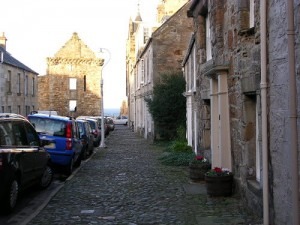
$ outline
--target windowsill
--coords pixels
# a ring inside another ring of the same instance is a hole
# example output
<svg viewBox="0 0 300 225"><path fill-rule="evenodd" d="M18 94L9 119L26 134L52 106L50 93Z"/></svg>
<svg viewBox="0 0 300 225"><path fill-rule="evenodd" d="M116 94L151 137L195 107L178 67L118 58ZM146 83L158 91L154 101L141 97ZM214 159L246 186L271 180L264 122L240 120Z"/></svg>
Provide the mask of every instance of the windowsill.
<svg viewBox="0 0 300 225"><path fill-rule="evenodd" d="M244 36L250 36L255 34L255 27L252 27L247 29L241 30L237 33L239 34L237 35Z"/></svg>
<svg viewBox="0 0 300 225"><path fill-rule="evenodd" d="M263 197L262 196L262 190L258 181L249 179L248 181L247 179L247 186L249 190L257 196Z"/></svg>

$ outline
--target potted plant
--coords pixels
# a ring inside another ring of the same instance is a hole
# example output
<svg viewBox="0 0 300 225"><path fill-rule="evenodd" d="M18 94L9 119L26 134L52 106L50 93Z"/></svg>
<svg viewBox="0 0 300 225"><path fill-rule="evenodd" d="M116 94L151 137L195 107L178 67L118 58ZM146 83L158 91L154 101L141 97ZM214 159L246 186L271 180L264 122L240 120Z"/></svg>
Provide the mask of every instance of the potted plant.
<svg viewBox="0 0 300 225"><path fill-rule="evenodd" d="M201 156L195 156L189 163L189 175L190 179L195 180L204 180L204 177L205 173L211 169L211 165L209 162L205 157Z"/></svg>
<svg viewBox="0 0 300 225"><path fill-rule="evenodd" d="M206 184L207 194L211 196L228 196L232 195L233 189L233 176L232 172L229 171L229 169L218 167L214 167L214 168L205 173L205 178Z"/></svg>

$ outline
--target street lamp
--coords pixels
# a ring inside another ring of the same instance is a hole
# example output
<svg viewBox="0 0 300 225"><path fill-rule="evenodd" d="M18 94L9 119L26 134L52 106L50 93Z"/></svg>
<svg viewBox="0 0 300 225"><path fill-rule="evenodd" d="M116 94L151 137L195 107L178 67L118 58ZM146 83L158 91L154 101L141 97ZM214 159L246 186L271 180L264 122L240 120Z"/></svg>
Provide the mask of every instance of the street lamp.
<svg viewBox="0 0 300 225"><path fill-rule="evenodd" d="M101 93L101 139L100 148L104 148L106 147L105 142L105 136L104 119L104 103L103 86L103 70L106 65L107 65L110 60L111 55L109 50L105 48L100 48L100 49L99 53L103 56L104 62L102 66L101 77L100 81ZM107 53L107 55L105 58L104 54Z"/></svg>

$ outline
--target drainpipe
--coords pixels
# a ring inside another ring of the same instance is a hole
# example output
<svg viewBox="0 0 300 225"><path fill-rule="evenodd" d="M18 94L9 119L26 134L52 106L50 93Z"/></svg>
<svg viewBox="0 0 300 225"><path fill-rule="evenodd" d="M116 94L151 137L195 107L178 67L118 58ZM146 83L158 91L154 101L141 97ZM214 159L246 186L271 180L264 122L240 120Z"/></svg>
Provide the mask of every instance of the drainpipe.
<svg viewBox="0 0 300 225"><path fill-rule="evenodd" d="M262 118L262 153L263 175L263 217L264 225L269 225L269 184L268 177L269 179L268 170L268 154L267 119L267 78L267 39L266 35L267 31L267 20L266 16L267 12L267 0L263 0L259 2L261 2L260 10L261 28L260 26L261 34L261 81L260 85L261 89L261 96Z"/></svg>
<svg viewBox="0 0 300 225"><path fill-rule="evenodd" d="M290 138L290 146L291 168L291 184L292 196L291 195L292 206L291 204L292 210L291 214L292 216L292 225L299 225L299 189L298 164L297 139L297 90L296 86L295 63L295 41L294 18L294 1L287 0L287 12L288 26L287 30L288 46L288 57L289 79L289 120L291 133Z"/></svg>

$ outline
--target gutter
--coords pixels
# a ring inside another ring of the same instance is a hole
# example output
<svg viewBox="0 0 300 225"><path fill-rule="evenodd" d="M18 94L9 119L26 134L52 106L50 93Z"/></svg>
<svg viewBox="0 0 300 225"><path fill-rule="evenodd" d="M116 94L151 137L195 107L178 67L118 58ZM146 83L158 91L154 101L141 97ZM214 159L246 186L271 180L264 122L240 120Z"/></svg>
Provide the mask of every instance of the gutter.
<svg viewBox="0 0 300 225"><path fill-rule="evenodd" d="M267 15L266 17L267 11L267 0L261 0L260 12L261 26L260 28L261 32L261 81L260 86L261 90L262 124L262 149L263 181L263 225L269 225L269 188L268 157L268 141L267 118L267 86L268 88L267 79Z"/></svg>
<svg viewBox="0 0 300 225"><path fill-rule="evenodd" d="M289 84L288 82L289 90L289 124L291 133L289 139L290 144L289 148L290 150L291 166L290 170L291 178L291 190L292 194L291 199L291 207L292 225L299 225L299 191L298 158L298 152L297 148L298 144L297 137L298 137L297 130L297 94L295 66L295 40L294 17L294 1L287 0L287 8L286 13L287 11L288 26L287 30L288 46L288 57L289 79Z"/></svg>

